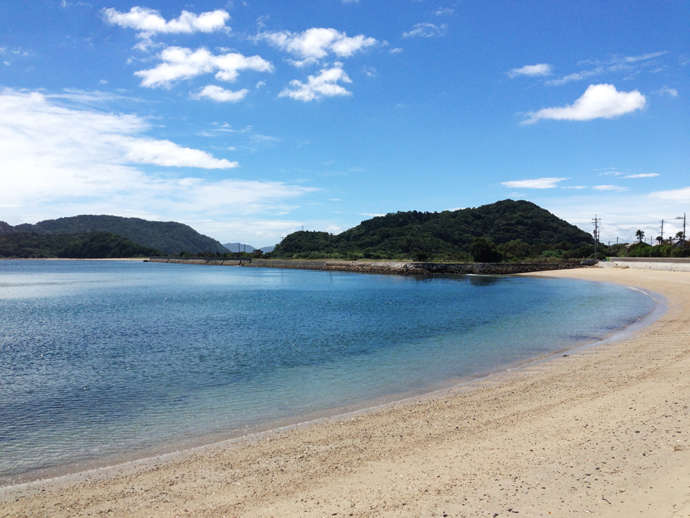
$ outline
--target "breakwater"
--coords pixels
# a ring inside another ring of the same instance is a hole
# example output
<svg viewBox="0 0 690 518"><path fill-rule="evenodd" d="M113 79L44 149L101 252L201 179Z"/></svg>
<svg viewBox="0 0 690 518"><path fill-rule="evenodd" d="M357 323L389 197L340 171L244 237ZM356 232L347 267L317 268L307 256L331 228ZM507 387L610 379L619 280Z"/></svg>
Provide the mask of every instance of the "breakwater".
<svg viewBox="0 0 690 518"><path fill-rule="evenodd" d="M362 273L409 275L449 275L480 274L493 275L516 274L540 271L566 269L581 267L581 263L573 262L543 263L447 263L425 262L377 261L314 260L253 259L232 260L212 259L150 258L152 262L253 267L337 271L344 271Z"/></svg>

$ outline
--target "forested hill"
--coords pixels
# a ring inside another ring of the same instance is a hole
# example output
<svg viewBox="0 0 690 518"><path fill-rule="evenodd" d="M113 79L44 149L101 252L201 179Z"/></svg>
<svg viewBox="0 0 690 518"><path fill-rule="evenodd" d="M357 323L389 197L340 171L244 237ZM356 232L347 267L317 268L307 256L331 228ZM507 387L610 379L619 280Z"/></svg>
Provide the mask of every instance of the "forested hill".
<svg viewBox="0 0 690 518"><path fill-rule="evenodd" d="M12 227L8 225L0 226L0 234L13 232L43 234L81 234L93 232L104 232L113 234L123 237L140 246L157 250L165 254L177 254L184 252L195 254L208 252L215 253L226 253L227 251L218 241L197 232L187 225L175 222L169 222L149 221L137 218L129 218L105 215L82 215L42 221L35 224L23 224Z"/></svg>
<svg viewBox="0 0 690 518"><path fill-rule="evenodd" d="M94 232L82 234L45 234L17 232L0 233L0 257L29 258L105 258L146 257L159 254L156 250L136 244L125 238L110 233L100 232Z"/></svg>
<svg viewBox="0 0 690 518"><path fill-rule="evenodd" d="M567 256L582 256L590 254L589 248L593 242L592 236L531 202L505 200L479 207L435 213L414 211L393 213L367 220L341 234L333 235L323 232L296 232L285 237L272 253L274 257L314 258L319 257L409 258L421 260L432 259L465 260L472 258L472 248L478 239L489 246L495 246L498 253L496 259L514 260L542 255Z"/></svg>

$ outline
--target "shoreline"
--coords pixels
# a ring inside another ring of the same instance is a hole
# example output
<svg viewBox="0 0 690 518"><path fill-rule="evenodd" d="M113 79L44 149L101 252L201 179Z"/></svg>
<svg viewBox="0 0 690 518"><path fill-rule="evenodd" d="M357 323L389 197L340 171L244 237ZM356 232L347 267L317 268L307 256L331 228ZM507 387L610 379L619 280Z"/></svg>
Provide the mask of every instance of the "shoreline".
<svg viewBox="0 0 690 518"><path fill-rule="evenodd" d="M425 396L412 396L407 399L334 417L328 417L263 433L258 437L230 439L234 444L217 443L203 446L198 450L174 453L153 463L134 461L137 465L120 466L112 472L98 478L93 472L84 472L73 480L57 479L32 482L19 486L7 486L0 493L0 501L6 499L15 512L6 516L21 516L26 507L32 509L27 515L41 515L41 509L46 510L49 502L59 505L71 502L78 508L70 507L75 515L92 511L80 493L85 492L100 501L115 505L120 505L107 497L114 495L108 490L124 479L135 485L143 482L154 491L169 492L154 475L162 471L166 477L186 478L185 474L190 471L209 469L213 472L219 471L218 461L222 458L242 457L248 455L263 453L273 445L277 446L286 465L292 468L291 473L299 478L300 445L312 443L316 439L327 450L334 446L323 430L331 430L341 434L350 431L349 438L353 441L361 443L367 429L377 430L402 428L418 439L412 443L415 448L400 450L396 442L406 443L410 441L394 439L377 441L378 450L396 450L398 455L381 457L373 459L377 466L388 463L392 464L396 471L404 471L408 463L404 462L416 448L424 452L435 448L456 434L457 429L450 428L446 431L450 436L436 436L434 441L425 440L424 428L428 427L429 419L435 424L444 423L442 412L444 404L452 406L458 412L462 422L466 420L465 411L458 404L465 400L475 401L473 407L478 415L482 415L490 421L495 421L497 416L491 414L496 393L504 393L507 387L525 382L525 378L541 377L553 382L553 375L564 362L571 364L593 362L600 367L606 356L610 356L612 352L624 348L626 343L639 341L647 336L662 335L668 321L676 319L679 309L678 281L690 284L690 276L682 274L670 274L671 278L666 280L662 290L652 290L659 292L668 299L669 310L660 319L629 337L599 347L589 347L582 351L569 349L570 355L555 358L560 353L553 353L540 361L530 360L527 365L509 369L460 385L456 384L450 389L446 388L435 391ZM546 272L531 275L542 276L564 276L578 278L596 277L588 280L603 280L629 286L635 285L634 276L668 277L668 272L636 272L632 274L624 272L607 272L597 269L588 269L559 272ZM259 509L267 510L265 506L272 502L277 505L276 495L266 495L259 499L243 498L230 483L220 500L231 510L231 514L263 514ZM387 479L378 477L368 492L356 478L349 477L349 482L360 488L356 491L350 486L350 492L354 491L364 498L350 499L356 503L354 515L372 515L377 513L366 512L365 502L372 502L371 493ZM391 512L395 509L403 514L416 515L416 511L427 512L437 504L421 499L413 509L411 501L403 505L390 500L393 493L389 494L387 512ZM322 504L310 507L291 501L283 500L276 515L290 515L299 511L317 514L327 514ZM155 514L151 505L152 501L145 499L127 502L131 507L115 509L115 515L141 515ZM326 477L310 478L311 482L320 488L331 487L331 491L326 499L332 503L343 498L330 483L341 479L337 472L329 471ZM164 507L159 514L168 515L172 513L215 516L214 512L185 513L178 500L172 504ZM282 477L286 470L270 469L270 458L253 456L254 461L264 466L268 463L268 471L263 474L271 479ZM339 460L349 466L350 474L361 473L362 463L350 452ZM207 509L208 498L191 498L197 510ZM400 417L411 415L417 425L427 422L412 434L409 423ZM237 468L245 479L252 476L248 468ZM475 437L468 446L483 444L479 437ZM687 294L680 307L687 310L688 302ZM246 486L260 492L262 484ZM60 495L59 488L72 488L64 495ZM323 458L323 464L333 467L329 458ZM424 407L427 414L420 416L416 411ZM640 287L650 289L650 282L646 280ZM297 492L308 493L312 491L305 486ZM515 402L519 406L526 404L518 397ZM290 492L281 485L283 497ZM8 500L13 496L20 499L13 503ZM463 444L455 444L455 450L462 449ZM359 444L367 452L369 444ZM408 477L416 478L413 472L406 472ZM324 468L317 465L311 467L318 471ZM201 484L202 494L207 487ZM686 344L684 351L686 358L688 352ZM676 285L675 291L668 286ZM480 514L466 514L473 517ZM111 470L118 467L102 468ZM496 485L488 482L488 487ZM215 498L211 501L219 505ZM84 504L79 508L78 501ZM534 380L527 386L533 386ZM580 392L585 387L579 386ZM243 450L251 450L248 454ZM236 447L241 443L242 448ZM482 506L474 509L481 510Z"/></svg>
<svg viewBox="0 0 690 518"><path fill-rule="evenodd" d="M622 340L656 321L667 309L667 301L662 295L646 290L640 290L654 301L654 307L650 312L594 341L581 340L539 355L517 360L492 369L446 379L416 390L389 394L348 404L275 420L234 430L215 432L193 437L167 440L162 443L138 448L134 451L109 454L103 457L91 459L38 469L12 476L0 477L0 499L4 493L44 482L77 480L90 476L106 476L111 472L118 472L131 466L144 465L154 465L165 460L190 454L214 447L231 447L245 441L254 441L278 432L330 422L335 422L389 408L444 396L474 389L477 383L495 381L521 369L529 368L549 361L563 354L567 355L592 348L599 347ZM4 481L13 479L9 484Z"/></svg>
<svg viewBox="0 0 690 518"><path fill-rule="evenodd" d="M35 469L11 475L0 475L0 494L15 487L51 480L80 478L84 475L117 471L126 465L155 463L164 458L192 453L213 446L230 445L247 440L266 436L278 431L315 424L325 421L336 421L402 404L433 398L459 391L471 390L476 383L507 375L514 371L546 362L560 355L603 345L619 340L650 324L666 311L666 302L663 296L649 291L626 287L641 292L652 300L654 305L651 311L632 321L628 321L613 329L607 328L599 338L590 337L565 343L556 349L504 363L483 370L431 381L419 387L400 392L393 392L373 397L355 400L337 406L320 408L312 411L255 423L236 428L204 433L193 436L164 439L122 451L107 453L97 457L87 458Z"/></svg>

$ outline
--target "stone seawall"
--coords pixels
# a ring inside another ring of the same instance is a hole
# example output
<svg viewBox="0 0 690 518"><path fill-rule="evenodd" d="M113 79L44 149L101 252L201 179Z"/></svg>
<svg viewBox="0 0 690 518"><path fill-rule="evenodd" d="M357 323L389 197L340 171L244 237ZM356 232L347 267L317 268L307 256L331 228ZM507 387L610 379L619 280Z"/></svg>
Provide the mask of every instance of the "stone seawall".
<svg viewBox="0 0 690 518"><path fill-rule="evenodd" d="M307 260L259 259L246 260L185 259L151 258L150 262L159 262L189 264L214 265L315 270L330 271L343 271L361 273L392 274L403 275L437 275L480 274L493 275L516 274L540 271L577 268L582 266L577 263L444 263L422 262L372 261Z"/></svg>

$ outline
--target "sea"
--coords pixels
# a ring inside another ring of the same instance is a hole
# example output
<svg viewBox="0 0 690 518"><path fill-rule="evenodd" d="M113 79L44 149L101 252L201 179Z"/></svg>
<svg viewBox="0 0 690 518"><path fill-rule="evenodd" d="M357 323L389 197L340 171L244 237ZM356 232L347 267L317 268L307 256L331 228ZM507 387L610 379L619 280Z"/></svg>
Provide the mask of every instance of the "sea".
<svg viewBox="0 0 690 518"><path fill-rule="evenodd" d="M657 304L647 293L617 285L574 280L503 276L461 276L450 278L426 278L334 272L113 261L0 260L0 486L114 461L256 431L435 390L573 347L597 343L649 316Z"/></svg>

